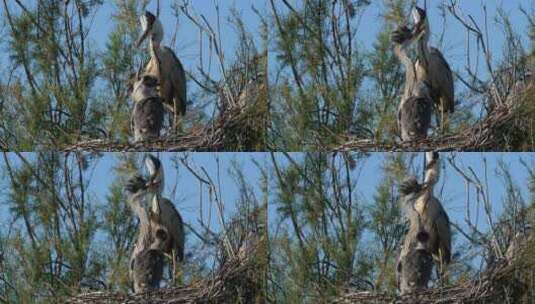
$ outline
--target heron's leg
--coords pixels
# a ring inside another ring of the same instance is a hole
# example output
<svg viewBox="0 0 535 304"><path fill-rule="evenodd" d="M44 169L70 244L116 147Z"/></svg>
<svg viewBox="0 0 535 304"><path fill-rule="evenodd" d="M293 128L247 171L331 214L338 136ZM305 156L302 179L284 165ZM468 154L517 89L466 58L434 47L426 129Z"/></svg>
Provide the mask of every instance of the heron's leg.
<svg viewBox="0 0 535 304"><path fill-rule="evenodd" d="M445 124L446 126L445 119L444 111L442 108L441 111L441 134L444 134L445 132Z"/></svg>
<svg viewBox="0 0 535 304"><path fill-rule="evenodd" d="M174 109L175 108L170 105L166 103L163 103L164 108L171 113L173 113Z"/></svg>
<svg viewBox="0 0 535 304"><path fill-rule="evenodd" d="M178 111L178 97L174 97L176 98L173 98L173 108L174 106L173 112L174 116L173 119L173 123L174 131L177 132L178 130L178 116L179 118Z"/></svg>
<svg viewBox="0 0 535 304"><path fill-rule="evenodd" d="M445 274L444 270L445 266L443 262L443 254L442 250L439 250L439 258L436 269L437 273L437 276L439 280L439 283L441 287L445 285Z"/></svg>
<svg viewBox="0 0 535 304"><path fill-rule="evenodd" d="M176 280L176 252L173 248L172 250L172 263L173 267L172 271L173 273L173 277L172 281L173 285L175 284Z"/></svg>

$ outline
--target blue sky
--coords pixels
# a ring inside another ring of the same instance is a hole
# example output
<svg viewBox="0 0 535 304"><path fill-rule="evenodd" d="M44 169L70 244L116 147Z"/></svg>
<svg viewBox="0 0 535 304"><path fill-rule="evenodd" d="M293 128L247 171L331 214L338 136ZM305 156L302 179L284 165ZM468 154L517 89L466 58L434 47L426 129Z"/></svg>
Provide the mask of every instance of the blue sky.
<svg viewBox="0 0 535 304"><path fill-rule="evenodd" d="M190 0L189 4L192 12L204 16L214 28L218 23L216 6L220 8L221 31L221 41L227 67L233 59L235 47L238 43L236 33L228 19L233 9L240 13L246 27L254 36L259 50L264 46L259 36L260 26L259 17L253 12L253 6L262 14L267 17L271 12L269 1L263 0ZM502 56L505 37L503 25L495 20L499 9L509 16L515 32L520 35L523 46L529 48L528 29L528 21L519 8L523 7L529 11L535 9L535 5L525 0L458 0L459 10L467 16L471 14L480 27L484 28L485 16L484 5L487 9L489 37L488 43L492 56L492 62L497 66ZM198 28L180 12L179 23L175 44L170 46L175 28L176 20L170 5L182 1L160 0L160 15L165 33L163 44L172 47L188 72L198 76L200 64L200 46L202 41L204 58L203 62L204 68L216 82L221 78L220 68L213 53L210 66L208 58L209 45L206 35L200 36ZM427 0L429 17L432 31L431 44L441 49L453 70L468 79L466 54L468 53L466 30L448 12L445 24L440 15L439 4L450 1ZM383 1L377 0L365 8L361 19L357 18L352 22L359 27L356 43L362 51L370 52L377 34L382 28ZM110 33L113 28L112 17L117 10L115 1L104 1L103 5L98 8L89 33L90 46L98 53L103 53ZM476 56L475 41L473 35L470 41L471 68L483 80L488 79L488 73L482 56ZM209 102L204 112L211 116L215 108L215 100L202 100L198 93L198 88L193 81L188 81L188 95L195 105L201 105ZM467 89L460 81L456 81L457 100L463 98L461 93ZM369 82L365 81L362 86L369 96L374 96ZM271 79L275 79L276 67L270 55ZM150 0L146 9L156 12L156 0ZM5 36L0 35L0 49L5 47ZM279 6L279 12L287 11L283 6L282 1L275 1ZM0 57L0 63L8 61L5 51ZM0 71L10 73L9 67L0 65ZM475 105L473 114L478 115L482 107ZM289 0L291 4L298 6L303 0ZM102 82L97 82L96 91L102 91ZM444 30L444 38L440 46L438 39ZM8 28L2 29L6 22L1 22L0 33ZM25 1L24 4L30 5L36 1ZM3 6L0 6L0 14L4 15ZM462 100L458 100L461 105L468 104ZM416 1L422 6L424 0ZM11 3L11 7L16 7L15 3ZM270 45L270 52L274 51Z"/></svg>
<svg viewBox="0 0 535 304"><path fill-rule="evenodd" d="M436 195L440 197L452 220L465 228L464 219L466 198L465 193L464 183L445 160L449 156L455 155L459 165L466 168L471 167L479 177L483 176L483 157L487 160L489 176L489 189L494 215L499 215L502 211L502 200L505 195L501 177L497 175L495 170L499 160L504 161L510 168L513 177L527 201L529 198L527 186L528 171L520 162L521 159L531 165L535 165L535 153L464 153L452 154L446 153L442 155L444 169L441 176L440 187L444 183L442 194L436 190ZM232 161L237 161L240 165L247 177L247 181L254 186L260 201L261 195L259 186L260 180L260 173L252 160L269 167L271 163L270 155L266 153L193 153L189 155L191 163L199 168L203 166L214 179L217 175L217 166L216 157L220 160L222 197L225 204L225 217L229 216L234 212L238 191L236 184L228 172ZM166 174L166 188L164 194L172 199L186 222L197 228L200 217L199 185L196 179L183 167L179 165L178 172L174 169L171 160L173 153L161 153L157 155L161 158ZM357 189L360 201L368 204L373 203L373 196L381 180L381 167L385 158L390 153L375 153L360 165L363 173L358 181ZM95 167L89 190L93 202L100 204L104 203L110 183L115 179L112 168L116 166L118 161L116 153L105 153L103 158L99 160ZM4 227L7 217L5 189L7 179L5 171L0 176L0 185L4 185L0 194L0 218ZM215 206L212 206L212 218L210 222L215 231L219 230L219 223L215 211ZM210 209L205 188L203 208L205 221ZM276 216L273 198L270 202L270 222L274 223ZM171 192L175 182L178 182L175 197ZM423 156L418 154L416 164L422 164ZM279 154L275 156L284 164L284 156ZM482 221L481 226L483 230L487 228L486 224ZM16 156L10 154L9 159L16 160ZM4 166L3 160L0 160L0 168ZM295 152L294 157L298 158L299 154Z"/></svg>
<svg viewBox="0 0 535 304"><path fill-rule="evenodd" d="M232 161L237 161L242 169L247 173L248 180L258 193L257 199L261 200L259 185L261 176L256 166L250 159L254 159L261 164L265 163L267 155L257 154L241 155L237 153L190 153L189 157L193 166L199 168L204 167L212 179L217 182L217 160L218 158L221 177L221 194L225 207L225 220L236 212L235 204L239 194L237 186L233 178L229 173ZM201 219L200 186L198 181L186 168L181 165L176 170L171 159L174 155L173 153L159 153L158 156L161 160L165 171L166 185L164 191L164 195L172 200L186 222L194 227L198 227ZM93 185L97 197L102 197L106 192L107 187L116 177L108 173L110 168L116 165L117 159L113 154L107 154L99 163L94 174ZM203 186L203 221L211 226L214 231L220 231L220 226L215 205L210 205L207 188ZM172 191L175 184L178 185L174 196Z"/></svg>
<svg viewBox="0 0 535 304"><path fill-rule="evenodd" d="M460 0L459 7L464 14L473 16L480 26L484 26L484 12L481 5L486 5L488 14L489 44L495 60L501 56L504 38L502 26L494 21L498 8L503 9L506 14L510 16L516 33L520 34L523 38L524 45L528 46L527 29L528 22L519 9L522 6L528 9L533 6L527 0L498 0L494 1L476 0ZM237 42L237 38L231 26L227 21L231 9L235 8L243 17L245 25L253 34L257 35L259 30L259 19L251 8L253 6L266 15L271 12L269 2L264 0L196 0L190 2L191 9L199 14L203 14L211 24L215 25L217 20L216 5L220 7L223 50L228 53L227 58L232 58L232 52ZM187 70L195 72L199 62L199 31L186 17L180 14L178 32L176 42L172 47L183 62ZM466 32L463 28L449 13L446 20L444 42L440 47L455 70L461 71L465 68L466 40ZM381 15L384 10L383 1L371 1L374 3L366 8L361 21L354 20L360 27L358 38L359 45L369 50L378 32L381 28ZM113 28L110 20L116 9L114 1L104 1L103 5L97 11L89 37L92 46L96 47L99 51L103 51L109 33ZM170 45L176 21L170 6L175 1L160 0L161 19L165 29L164 45ZM438 38L444 27L438 6L442 1L428 0L428 12L433 33L432 44L436 45ZM146 8L154 12L156 8L156 0L151 0ZM219 72L215 63L211 71L216 78ZM301 0L289 0L294 5L302 4ZM3 6L0 6L0 14L4 15ZM282 2L278 10L283 11ZM419 0L421 6L424 0ZM1 60L6 60L4 55ZM205 40L204 45L208 46Z"/></svg>
<svg viewBox="0 0 535 304"><path fill-rule="evenodd" d="M238 197L238 188L233 178L229 173L232 161L237 161L247 175L247 181L256 189L258 201L262 199L259 186L261 175L255 164L250 160L253 159L260 164L264 164L269 155L265 154L215 153L193 153L188 155L192 165L198 168L204 167L210 176L217 182L217 158L220 162L221 186L221 194L225 207L225 218L227 219L236 211L235 204ZM158 156L162 161L164 168L166 183L164 195L172 200L186 222L196 228L199 227L201 205L199 184L196 179L187 169L180 165L177 172L174 168L171 160L173 153L159 153ZM105 204L105 198L109 191L109 187L116 177L112 168L117 167L119 153L106 153L96 164L91 176L88 192L92 202L97 205ZM208 189L203 187L203 221L217 232L221 229L214 204L210 217L210 202L208 198ZM7 225L6 192L0 190L0 229L5 229ZM7 174L3 169L5 165L3 159L0 157L0 168L4 171L0 176L0 184L4 190L8 180ZM8 157L13 164L20 164L16 155L10 153ZM172 196L172 189L178 181L176 193ZM32 157L26 154L27 159ZM141 174L146 175L145 170Z"/></svg>

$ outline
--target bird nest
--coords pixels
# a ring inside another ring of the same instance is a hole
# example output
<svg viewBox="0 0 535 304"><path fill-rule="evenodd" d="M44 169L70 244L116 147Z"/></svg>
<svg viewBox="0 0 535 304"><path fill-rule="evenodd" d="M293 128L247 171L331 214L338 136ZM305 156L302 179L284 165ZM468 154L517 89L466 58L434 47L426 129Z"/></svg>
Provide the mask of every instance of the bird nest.
<svg viewBox="0 0 535 304"><path fill-rule="evenodd" d="M95 139L83 141L77 143L63 148L66 151L96 151L100 152L113 151L122 151L126 152L135 151L215 151L261 151L265 150L265 131L267 127L267 106L259 106L257 102L240 106L236 106L226 110L218 115L216 118L206 125L200 128L194 128L186 134L171 135L160 138L156 140L149 140L141 142L128 142L104 139Z"/></svg>
<svg viewBox="0 0 535 304"><path fill-rule="evenodd" d="M258 284L255 278L258 270L255 266L255 249L251 247L246 254L237 255L225 262L215 274L208 278L194 282L187 286L154 290L142 293L134 294L116 293L104 291L81 294L67 300L66 303L77 304L87 303L91 304L104 303L219 303L249 303L259 294L255 294Z"/></svg>
<svg viewBox="0 0 535 304"><path fill-rule="evenodd" d="M512 303L535 303L535 283L533 279L535 276L535 257L529 247L509 264L505 259L495 265L476 278L471 280L464 280L452 286L432 288L401 296L384 293L377 293L365 291L355 291L347 290L344 295L332 301L332 303L343 304L347 303L378 304L382 303L395 304L414 304L418 303L422 304L471 303L491 304Z"/></svg>
<svg viewBox="0 0 535 304"><path fill-rule="evenodd" d="M381 303L410 304L465 303L507 303L507 300L511 301L512 298L521 299L525 287L522 282L514 278L515 270L507 267L489 274L479 280L471 281L456 286L430 289L402 296L369 292L350 292L332 302L337 304L348 303L377 304Z"/></svg>
<svg viewBox="0 0 535 304"><path fill-rule="evenodd" d="M363 139L356 139L349 137L342 138L338 141L344 143L337 146L332 150L339 151L352 151L356 150L365 151L431 151L504 151L506 139L504 139L502 130L513 126L517 117L515 110L512 108L504 105L496 109L481 121L470 127L453 134L442 135L437 137L399 143L391 142L378 142L373 140Z"/></svg>

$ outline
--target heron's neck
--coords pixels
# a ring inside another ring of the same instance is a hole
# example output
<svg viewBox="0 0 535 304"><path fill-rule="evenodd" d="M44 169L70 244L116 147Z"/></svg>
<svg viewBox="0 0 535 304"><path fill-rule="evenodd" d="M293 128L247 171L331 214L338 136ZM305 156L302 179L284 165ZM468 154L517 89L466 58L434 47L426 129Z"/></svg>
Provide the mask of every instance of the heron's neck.
<svg viewBox="0 0 535 304"><path fill-rule="evenodd" d="M160 42L156 42L151 39L150 42L150 50L151 58L153 58L155 62L155 66L156 70L155 73L159 81L161 80L160 73L161 75L160 58L160 52L161 54L160 46Z"/></svg>
<svg viewBox="0 0 535 304"><path fill-rule="evenodd" d="M129 204L133 212L136 214L139 219L139 234L138 243L141 245L150 243L150 224L147 212L145 208L141 204L141 200L145 192L140 192L133 195L129 198Z"/></svg>
<svg viewBox="0 0 535 304"><path fill-rule="evenodd" d="M429 65L429 49L428 45L429 41L429 27L427 27L424 32L422 36L419 40L417 45L418 55L421 60L423 64L426 69Z"/></svg>
<svg viewBox="0 0 535 304"><path fill-rule="evenodd" d="M424 185L432 192L432 190L434 186L437 182L439 177L439 162L437 159L433 159L429 161L428 162L425 171Z"/></svg>
<svg viewBox="0 0 535 304"><path fill-rule="evenodd" d="M404 99L408 98L412 89L413 85L415 82L415 68L413 63L408 56L405 49L404 45L397 45L395 48L395 53L398 58L405 68L405 80Z"/></svg>

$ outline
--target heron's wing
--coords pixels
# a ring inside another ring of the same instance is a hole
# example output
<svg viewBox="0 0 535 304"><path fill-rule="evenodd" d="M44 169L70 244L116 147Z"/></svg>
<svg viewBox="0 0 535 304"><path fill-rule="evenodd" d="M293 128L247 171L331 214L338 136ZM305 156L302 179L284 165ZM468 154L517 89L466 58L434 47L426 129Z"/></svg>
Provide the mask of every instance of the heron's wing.
<svg viewBox="0 0 535 304"><path fill-rule="evenodd" d="M180 232L179 234L179 238L176 240L177 244L176 246L177 250L177 257L180 262L183 262L184 258L184 249L185 241L184 226L183 221L181 215L177 212L178 218L179 220L177 224L177 227Z"/></svg>
<svg viewBox="0 0 535 304"><path fill-rule="evenodd" d="M440 90L443 96L444 108L447 111L451 113L454 112L454 86L453 75L450 67L448 63L441 52L437 48L431 47L430 50L430 65L436 69L435 74L437 78L436 80L440 85Z"/></svg>
<svg viewBox="0 0 535 304"><path fill-rule="evenodd" d="M449 264L451 260L451 236L450 223L449 218L445 211L438 200L436 204L439 204L439 210L437 218L435 220L435 224L437 231L437 241L439 248L442 252L442 256L444 264Z"/></svg>
<svg viewBox="0 0 535 304"><path fill-rule="evenodd" d="M176 66L177 68L176 74L173 76L179 84L173 85L178 93L180 100L180 104L178 105L178 109L181 114L184 115L186 111L187 96L186 79L185 71L181 62L176 55L172 49L168 47L165 47L166 52L169 53L170 57L174 62L173 66Z"/></svg>
<svg viewBox="0 0 535 304"><path fill-rule="evenodd" d="M169 199L163 198L161 208L162 206L162 220L164 224L169 230L172 234L174 241L174 249L176 250L176 254L179 261L183 261L184 257L184 245L185 241L184 232L184 226L182 218L178 211L176 209L174 205Z"/></svg>

